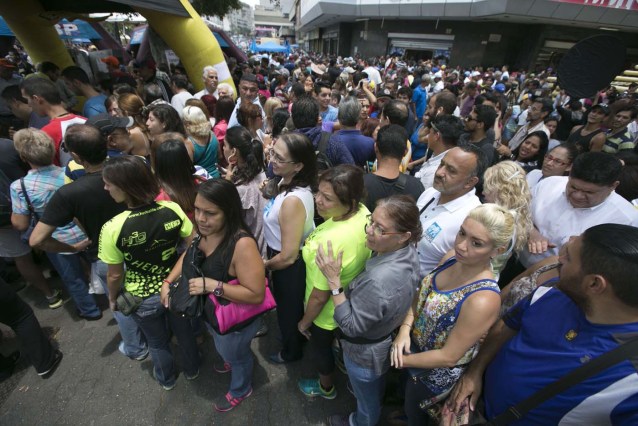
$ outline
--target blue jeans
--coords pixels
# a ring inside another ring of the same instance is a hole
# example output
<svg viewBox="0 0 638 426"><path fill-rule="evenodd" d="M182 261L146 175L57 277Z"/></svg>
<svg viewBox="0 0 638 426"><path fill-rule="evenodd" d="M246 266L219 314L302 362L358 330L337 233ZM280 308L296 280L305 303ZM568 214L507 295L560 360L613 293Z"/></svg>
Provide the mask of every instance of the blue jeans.
<svg viewBox="0 0 638 426"><path fill-rule="evenodd" d="M239 331L221 335L215 332L213 328L206 322L207 327L213 337L216 349L225 362L229 363L232 369L231 372L230 394L234 397L241 397L247 394L250 390L252 386L253 362L253 354L250 347L251 342L261 325L261 321L257 320L250 325Z"/></svg>
<svg viewBox="0 0 638 426"><path fill-rule="evenodd" d="M113 315L118 325L119 329L124 345L125 355L131 358L135 358L144 355L147 350L147 345L138 325L131 316L126 316L116 310ZM99 260L92 263L92 268L94 268L108 298L107 274L108 265Z"/></svg>
<svg viewBox="0 0 638 426"><path fill-rule="evenodd" d="M385 388L385 374L378 375L371 369L365 368L360 366L351 360L344 354L344 361L347 371L349 379L357 401L357 411L349 417L351 426L373 426L377 424L381 414L382 402L383 395Z"/></svg>
<svg viewBox="0 0 638 426"><path fill-rule="evenodd" d="M167 311L161 303L159 293L145 299L131 316L139 326L143 333L148 343L150 353L154 366L155 376L163 386L172 386L176 380L175 370L173 362L173 356L170 347L170 336L167 324Z"/></svg>
<svg viewBox="0 0 638 426"><path fill-rule="evenodd" d="M82 267L80 255L74 254L46 253L52 264L59 274L67 290L73 299L79 314L86 317L97 317L101 315L101 311L96 304L93 295L88 293L88 287Z"/></svg>

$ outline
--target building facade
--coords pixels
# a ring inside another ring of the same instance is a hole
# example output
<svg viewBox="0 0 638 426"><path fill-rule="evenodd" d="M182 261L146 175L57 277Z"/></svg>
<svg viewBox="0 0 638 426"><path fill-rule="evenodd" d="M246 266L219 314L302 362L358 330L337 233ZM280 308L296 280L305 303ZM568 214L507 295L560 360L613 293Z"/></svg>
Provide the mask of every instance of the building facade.
<svg viewBox="0 0 638 426"><path fill-rule="evenodd" d="M224 30L228 29L232 34L249 36L252 32L254 27L254 12L252 7L245 3L241 2L241 8L236 10L231 10L224 18Z"/></svg>
<svg viewBox="0 0 638 426"><path fill-rule="evenodd" d="M508 64L512 67L528 69L537 66L550 66L558 61L565 52L579 40L597 34L613 34L625 42L628 48L628 61L635 63L638 59L638 1L631 0L355 0L296 0L291 9L300 45L308 50L345 56L357 54L364 56L376 56L397 53L409 58L447 57L450 63L463 66Z"/></svg>

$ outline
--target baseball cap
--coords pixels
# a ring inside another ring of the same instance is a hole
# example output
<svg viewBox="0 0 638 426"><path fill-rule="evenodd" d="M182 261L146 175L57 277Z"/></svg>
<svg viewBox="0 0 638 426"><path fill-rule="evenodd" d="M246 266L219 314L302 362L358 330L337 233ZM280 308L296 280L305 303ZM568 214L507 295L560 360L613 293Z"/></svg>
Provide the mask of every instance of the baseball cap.
<svg viewBox="0 0 638 426"><path fill-rule="evenodd" d="M101 61L102 62L108 65L115 67L119 67L120 63L118 59L114 56L111 55L100 59Z"/></svg>
<svg viewBox="0 0 638 426"><path fill-rule="evenodd" d="M345 67L343 71L346 73L351 74L353 74L355 71L352 67L348 66L349 67Z"/></svg>
<svg viewBox="0 0 638 426"><path fill-rule="evenodd" d="M607 104L597 104L593 106L592 105L591 110L597 108L601 109L604 113L606 115L610 114L610 110Z"/></svg>
<svg viewBox="0 0 638 426"><path fill-rule="evenodd" d="M494 86L495 90L501 93L504 93L506 89L506 87L503 83L499 83Z"/></svg>
<svg viewBox="0 0 638 426"><path fill-rule="evenodd" d="M375 97L380 98L384 97L387 98L394 99L394 97L390 91L389 89L384 89Z"/></svg>
<svg viewBox="0 0 638 426"><path fill-rule="evenodd" d="M116 128L121 128L126 129L134 126L134 121L132 117L118 117L112 116L106 113L102 113L91 117L87 120L85 124L94 126L94 127L98 128L103 135L106 136L110 135Z"/></svg>

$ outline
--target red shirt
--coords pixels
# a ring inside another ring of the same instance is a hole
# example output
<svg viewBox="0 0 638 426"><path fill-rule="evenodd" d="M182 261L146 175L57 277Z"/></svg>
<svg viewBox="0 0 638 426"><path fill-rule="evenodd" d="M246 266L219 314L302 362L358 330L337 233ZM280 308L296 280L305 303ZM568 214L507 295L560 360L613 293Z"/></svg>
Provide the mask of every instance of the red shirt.
<svg viewBox="0 0 638 426"><path fill-rule="evenodd" d="M87 119L81 116L70 113L58 117L52 118L48 124L44 126L41 130L48 134L53 140L55 144L55 151L54 164L60 166L65 167L68 162L71 158L70 153L64 150L60 150L61 143L68 127L74 124L81 124L85 123Z"/></svg>

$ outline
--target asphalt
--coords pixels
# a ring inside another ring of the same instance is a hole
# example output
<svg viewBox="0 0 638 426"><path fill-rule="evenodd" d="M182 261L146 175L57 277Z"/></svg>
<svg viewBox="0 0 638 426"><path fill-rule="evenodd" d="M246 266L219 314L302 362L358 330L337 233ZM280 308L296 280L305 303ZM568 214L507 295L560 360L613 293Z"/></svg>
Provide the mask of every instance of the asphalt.
<svg viewBox="0 0 638 426"><path fill-rule="evenodd" d="M252 344L255 360L252 396L231 412L218 414L213 408L213 399L227 392L230 375L216 373L213 369L213 362L222 362L209 335L200 346L204 360L197 380L187 381L181 374L173 391L165 391L152 377L152 363L150 358L142 362L131 360L120 354L117 348L120 341L117 326L110 311L104 307L103 317L100 321L88 322L75 316L73 302L69 300L60 309L50 310L39 293L29 286L19 293L33 308L42 326L65 356L54 375L46 380L39 377L27 361L22 361L11 378L0 384L0 425L266 425L326 425L328 415L347 413L355 409L356 401L346 388L346 376L338 371L336 376L337 398L332 400L306 398L297 388L297 379L317 375L307 354L302 361L282 366L271 365L265 358L277 350L277 332L275 312L265 317L270 329L266 336L254 339ZM8 328L2 328L4 338L0 349L6 355L19 345ZM60 282L53 280L53 286L60 289Z"/></svg>

